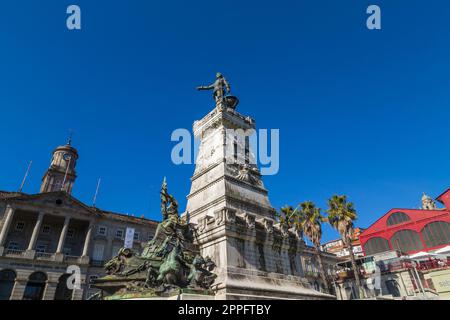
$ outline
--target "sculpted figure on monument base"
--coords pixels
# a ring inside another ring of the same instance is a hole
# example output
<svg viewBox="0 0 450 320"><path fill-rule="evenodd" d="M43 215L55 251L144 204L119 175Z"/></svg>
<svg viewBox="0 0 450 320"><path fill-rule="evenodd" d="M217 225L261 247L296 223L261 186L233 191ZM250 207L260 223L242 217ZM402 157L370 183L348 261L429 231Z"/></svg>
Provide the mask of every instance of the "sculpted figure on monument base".
<svg viewBox="0 0 450 320"><path fill-rule="evenodd" d="M167 186L165 178L161 190L161 212L164 220L158 225L154 238L148 242L141 255L128 248L123 248L119 251L118 255L105 264L107 276L93 280L90 286L102 290L100 294L93 295L92 299L119 299L131 297L143 297L164 296L178 293L184 289L209 294L209 290L216 277L212 272L215 266L209 257L203 258L200 254L199 248L193 242L196 230L190 222L180 219L178 212L178 204L174 197L167 192Z"/></svg>

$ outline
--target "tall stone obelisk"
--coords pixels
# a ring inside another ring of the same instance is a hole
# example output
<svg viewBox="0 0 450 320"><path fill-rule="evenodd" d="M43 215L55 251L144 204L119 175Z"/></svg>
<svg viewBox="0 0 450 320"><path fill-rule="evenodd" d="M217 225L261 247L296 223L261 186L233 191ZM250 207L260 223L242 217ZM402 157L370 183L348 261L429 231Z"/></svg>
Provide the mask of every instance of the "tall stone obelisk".
<svg viewBox="0 0 450 320"><path fill-rule="evenodd" d="M306 246L299 232L282 226L275 221L275 211L270 204L267 191L264 187L259 171L252 158L246 139L239 141L233 133L237 128L243 131L255 129L255 120L236 112L237 98L226 94L231 88L222 75L218 74L216 80L212 85L198 88L201 90L214 89L215 108L202 119L195 122L193 127L195 136L201 140L187 205L191 223L197 224L197 241L203 256L209 256L217 265L216 271L218 275L217 282L217 299L329 299L334 297L313 290L304 275L305 261L314 257L314 250ZM234 161L240 156L245 161ZM325 265L328 258L324 257Z"/></svg>
<svg viewBox="0 0 450 320"><path fill-rule="evenodd" d="M265 189L256 165L234 160L234 156L229 154L230 148L243 157L251 152L245 144L239 143L232 132L237 129L248 130L256 128L254 120L237 113L234 109L223 107L218 103L215 108L201 120L195 122L193 128L195 136L201 140L200 144L190 192L188 196L187 208L192 222L197 223L200 218L207 216L213 217L216 210L225 207L231 208L241 212L247 212L259 217L274 219L274 210L269 202L267 189Z"/></svg>

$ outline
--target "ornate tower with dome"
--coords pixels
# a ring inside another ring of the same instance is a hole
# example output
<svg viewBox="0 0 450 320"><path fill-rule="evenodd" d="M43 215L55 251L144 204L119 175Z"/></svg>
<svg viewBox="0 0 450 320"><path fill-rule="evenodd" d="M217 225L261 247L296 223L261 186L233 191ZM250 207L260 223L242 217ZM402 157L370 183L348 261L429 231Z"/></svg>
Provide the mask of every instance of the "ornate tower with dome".
<svg viewBox="0 0 450 320"><path fill-rule="evenodd" d="M40 192L41 193L60 191L65 191L70 194L71 194L76 177L77 177L75 169L78 158L78 152L71 144L71 140L70 138L66 145L58 146L53 152L53 156L49 168L43 177Z"/></svg>

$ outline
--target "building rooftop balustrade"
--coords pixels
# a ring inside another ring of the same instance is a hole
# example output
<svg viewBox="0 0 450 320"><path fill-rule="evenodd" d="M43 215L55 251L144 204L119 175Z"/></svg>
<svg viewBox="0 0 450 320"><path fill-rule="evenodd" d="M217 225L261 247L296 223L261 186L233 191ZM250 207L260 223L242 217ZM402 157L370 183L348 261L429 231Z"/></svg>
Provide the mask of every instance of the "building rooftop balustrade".
<svg viewBox="0 0 450 320"><path fill-rule="evenodd" d="M23 250L13 249L9 249L5 248L2 255L0 251L0 255L5 257L25 259L29 260L48 261L64 262L70 264L89 264L89 258L80 256L68 255L64 255L63 260L59 260L56 253L42 252L38 252ZM98 266L102 267L105 261L96 261L94 260L91 264L94 266Z"/></svg>
<svg viewBox="0 0 450 320"><path fill-rule="evenodd" d="M66 255L64 257L64 261L70 263L78 263L80 259L80 256Z"/></svg>
<svg viewBox="0 0 450 320"><path fill-rule="evenodd" d="M35 257L36 259L41 260L53 260L54 256L54 253L40 252L36 252Z"/></svg>
<svg viewBox="0 0 450 320"><path fill-rule="evenodd" d="M24 252L25 252L24 250L12 249L5 249L5 256L23 256Z"/></svg>
<svg viewBox="0 0 450 320"><path fill-rule="evenodd" d="M447 258L447 260L431 259L427 261L415 261L410 259L406 257L399 257L381 261L377 261L376 264L382 274L387 273L398 271L407 270L415 268L419 271L424 272L439 269L444 269L450 267L450 258ZM343 268L336 271L337 279L341 281L349 280L354 278L354 271L349 268ZM368 278L373 276L377 271L375 267L371 264L368 266L362 266L360 270L360 278Z"/></svg>
<svg viewBox="0 0 450 320"><path fill-rule="evenodd" d="M425 271L443 268L446 268L450 266L450 257L446 259L448 260L441 260L435 259L427 261L421 261L416 267L418 270Z"/></svg>

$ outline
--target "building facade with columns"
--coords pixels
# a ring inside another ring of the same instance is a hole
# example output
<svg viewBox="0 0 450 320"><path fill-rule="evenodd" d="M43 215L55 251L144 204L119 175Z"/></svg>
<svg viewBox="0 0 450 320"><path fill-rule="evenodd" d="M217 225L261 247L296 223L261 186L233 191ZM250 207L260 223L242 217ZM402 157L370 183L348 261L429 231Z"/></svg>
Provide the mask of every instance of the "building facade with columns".
<svg viewBox="0 0 450 320"><path fill-rule="evenodd" d="M104 276L103 264L114 256L123 245L126 229L131 228L135 229L133 249L139 252L144 244L153 237L157 225L156 221L106 211L84 204L71 195L72 189L77 176L75 170L78 155L77 150L69 144L55 148L50 166L43 178L39 194L27 194L20 192L12 192L0 191L0 300L16 299L35 300L50 300L85 299L93 293L89 288L89 280L93 277ZM72 288L67 285L72 270L79 270L81 286Z"/></svg>

